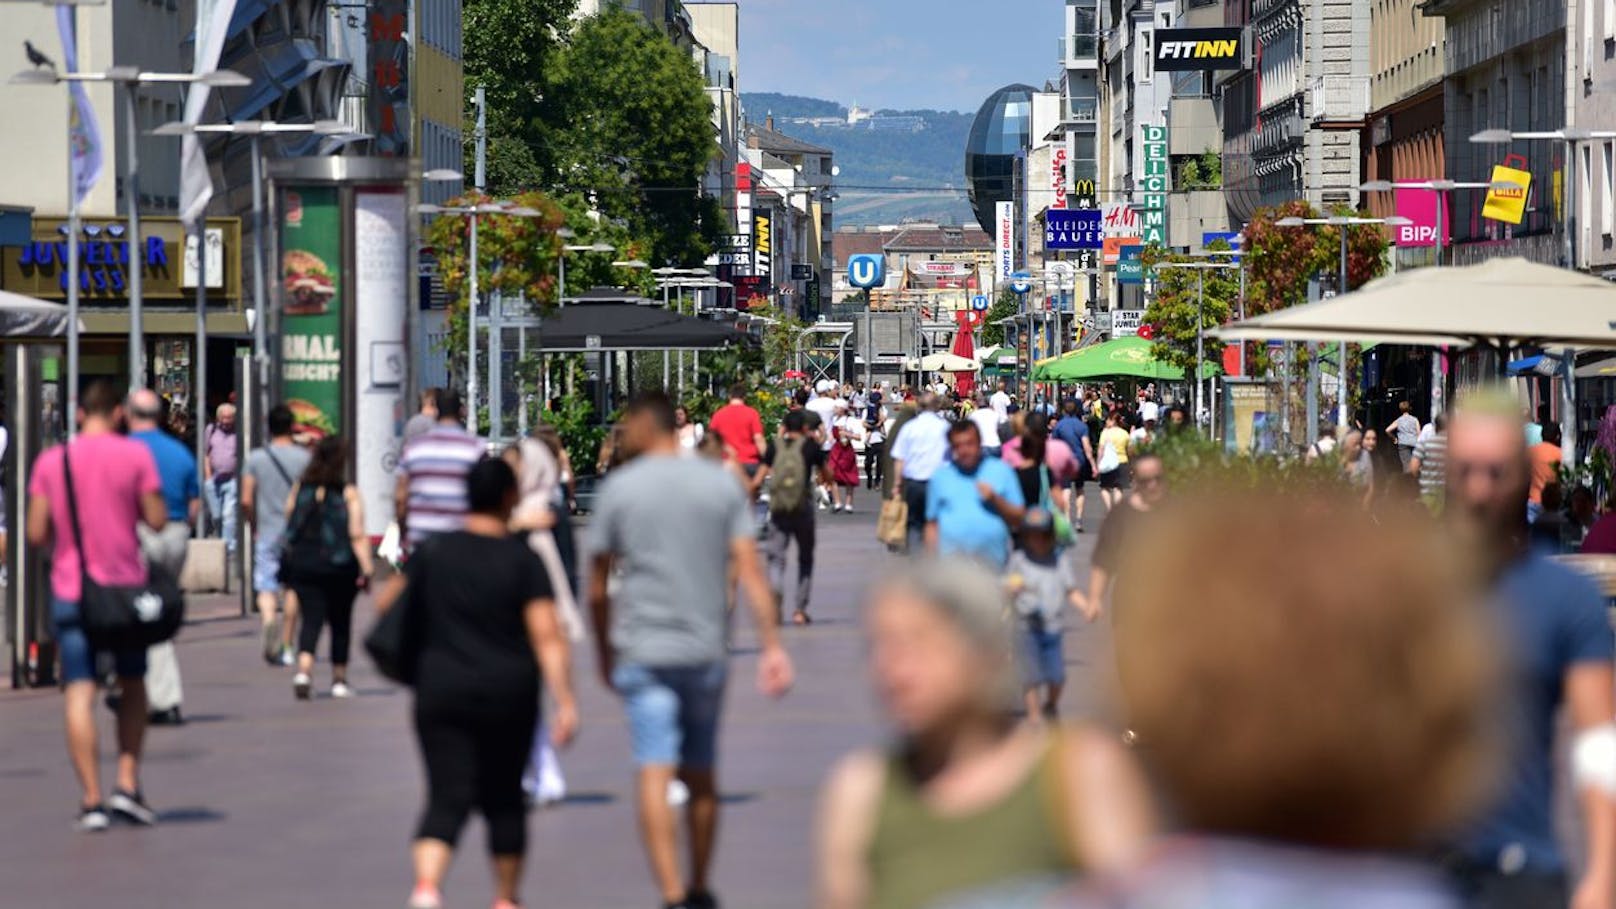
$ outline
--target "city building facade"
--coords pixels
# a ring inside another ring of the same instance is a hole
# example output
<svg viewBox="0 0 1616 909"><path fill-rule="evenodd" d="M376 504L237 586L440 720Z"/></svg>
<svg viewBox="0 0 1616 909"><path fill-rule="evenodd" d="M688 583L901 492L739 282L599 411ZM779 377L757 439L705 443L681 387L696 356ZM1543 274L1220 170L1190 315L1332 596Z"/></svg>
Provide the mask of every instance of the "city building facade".
<svg viewBox="0 0 1616 909"><path fill-rule="evenodd" d="M761 125L749 124L745 130L746 142L742 150L746 179L741 192L750 194L752 274L734 279L740 300L761 297L810 321L824 311L826 290L831 287L834 185L837 170L832 150L777 132L772 116Z"/></svg>

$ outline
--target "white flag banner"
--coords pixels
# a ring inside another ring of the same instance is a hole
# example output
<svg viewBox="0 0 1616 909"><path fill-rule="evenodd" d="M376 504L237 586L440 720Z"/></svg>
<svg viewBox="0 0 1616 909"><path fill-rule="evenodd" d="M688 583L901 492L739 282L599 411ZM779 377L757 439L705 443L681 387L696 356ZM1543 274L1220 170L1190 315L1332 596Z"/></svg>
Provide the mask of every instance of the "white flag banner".
<svg viewBox="0 0 1616 909"><path fill-rule="evenodd" d="M76 202L81 205L99 179L103 166L103 147L96 118L84 82L75 81L68 84L72 103L70 111L70 165ZM77 45L73 6L59 6L57 10L57 23L63 47L63 62L67 72L78 72Z"/></svg>
<svg viewBox="0 0 1616 909"><path fill-rule="evenodd" d="M211 175L201 142L194 133L182 137L181 167L180 216L190 234L198 233L213 192ZM201 0L198 5L193 74L204 74L217 68L237 0ZM199 83L191 84L187 97L183 120L192 126L200 123L210 95L210 87Z"/></svg>

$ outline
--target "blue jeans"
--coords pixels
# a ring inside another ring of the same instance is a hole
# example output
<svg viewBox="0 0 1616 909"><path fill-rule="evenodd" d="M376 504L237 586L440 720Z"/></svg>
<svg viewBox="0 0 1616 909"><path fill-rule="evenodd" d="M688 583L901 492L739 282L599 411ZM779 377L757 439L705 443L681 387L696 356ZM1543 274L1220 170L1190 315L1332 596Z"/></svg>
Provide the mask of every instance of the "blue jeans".
<svg viewBox="0 0 1616 909"><path fill-rule="evenodd" d="M710 770L716 763L717 736L728 667L722 662L690 666L654 667L620 662L612 672L612 686L622 698L626 707L635 763L640 766L668 766L688 770Z"/></svg>
<svg viewBox="0 0 1616 909"><path fill-rule="evenodd" d="M1045 631L1037 628L1023 627L1020 633L1025 687L1049 684L1065 684L1066 676L1062 645L1062 633Z"/></svg>
<svg viewBox="0 0 1616 909"><path fill-rule="evenodd" d="M211 524L218 525L221 534L227 545L227 552L233 557L237 544L238 498L238 479L233 477L223 481L211 480L203 485L203 493Z"/></svg>
<svg viewBox="0 0 1616 909"><path fill-rule="evenodd" d="M92 647L81 625L79 602L60 599L53 595L51 599L51 615L53 632L58 648L61 670L61 679L64 684L96 680L97 651ZM143 679L147 671L147 652L145 648L112 652L116 676L120 679Z"/></svg>

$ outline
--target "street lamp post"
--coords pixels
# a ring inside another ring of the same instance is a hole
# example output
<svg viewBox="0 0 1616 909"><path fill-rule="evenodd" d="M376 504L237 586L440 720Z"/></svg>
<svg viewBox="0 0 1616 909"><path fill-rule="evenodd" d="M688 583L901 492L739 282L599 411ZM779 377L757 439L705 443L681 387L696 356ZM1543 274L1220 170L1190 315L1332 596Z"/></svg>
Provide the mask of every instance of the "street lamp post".
<svg viewBox="0 0 1616 909"><path fill-rule="evenodd" d="M142 71L132 66L114 66L103 72L57 72L53 66L22 71L11 78L11 84L52 85L63 82L103 82L121 85L125 91L128 148L125 178L126 228L130 266L128 270L130 334L129 347L129 384L131 389L143 386L145 374L141 250L140 244L138 128L135 93L137 85L158 84L200 84L212 87L240 87L252 84L248 77L229 70L216 70L203 73L163 73ZM74 187L70 191L69 246L69 402L76 409L77 395L78 338L76 329L78 304L77 193Z"/></svg>
<svg viewBox="0 0 1616 909"><path fill-rule="evenodd" d="M1516 132L1505 129L1487 129L1472 135L1470 141L1477 144L1507 144L1517 141L1547 140L1562 142L1566 161L1565 173L1564 208L1559 226L1563 234L1562 251L1565 266L1574 270L1578 268L1575 233L1578 224L1572 214L1575 197L1575 156L1579 142L1591 140L1607 140L1616 138L1616 131L1569 127L1561 130L1528 132ZM1563 464L1574 465L1577 459L1578 427L1575 411L1575 349L1567 348L1563 350L1562 406Z"/></svg>
<svg viewBox="0 0 1616 909"><path fill-rule="evenodd" d="M1216 269L1239 269L1240 265L1230 262L1169 262L1156 265L1155 269L1180 269L1195 270L1197 279L1196 356L1194 374L1194 398L1193 403L1197 428L1199 428L1203 402L1204 362L1204 277L1207 270Z"/></svg>
<svg viewBox="0 0 1616 909"><path fill-rule="evenodd" d="M1323 225L1337 226L1340 237L1340 256L1337 289L1338 295L1344 296L1348 291L1348 227L1373 225L1402 226L1413 224L1411 220L1403 217L1373 218L1340 215L1323 218L1288 217L1275 222L1276 226L1284 228ZM1339 342L1337 424L1343 426L1349 423L1349 401L1345 342ZM1316 405L1321 377L1317 356L1312 356L1309 365L1310 379L1309 392ZM1310 405L1306 424L1308 442L1317 441L1317 414L1312 412L1315 408ZM1310 345L1310 351L1317 353L1318 345Z"/></svg>

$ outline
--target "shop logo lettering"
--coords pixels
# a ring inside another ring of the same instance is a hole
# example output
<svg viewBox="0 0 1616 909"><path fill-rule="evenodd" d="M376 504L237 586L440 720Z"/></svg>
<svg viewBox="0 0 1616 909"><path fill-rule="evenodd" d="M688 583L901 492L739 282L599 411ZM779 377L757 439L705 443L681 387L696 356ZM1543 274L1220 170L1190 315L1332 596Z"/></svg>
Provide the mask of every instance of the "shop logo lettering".
<svg viewBox="0 0 1616 909"><path fill-rule="evenodd" d="M1166 60L1217 60L1232 59L1238 54L1238 40L1201 40L1199 41L1168 41L1160 43L1160 58Z"/></svg>
<svg viewBox="0 0 1616 909"><path fill-rule="evenodd" d="M127 271L130 260L130 243L120 239L107 240L91 239L78 242L80 291L123 293L127 287ZM25 274L34 269L57 269L59 287L65 294L68 280L68 244L65 237L57 241L36 240L22 246L18 262ZM150 236L142 246L142 265L149 272L169 269L167 244L161 236Z"/></svg>

